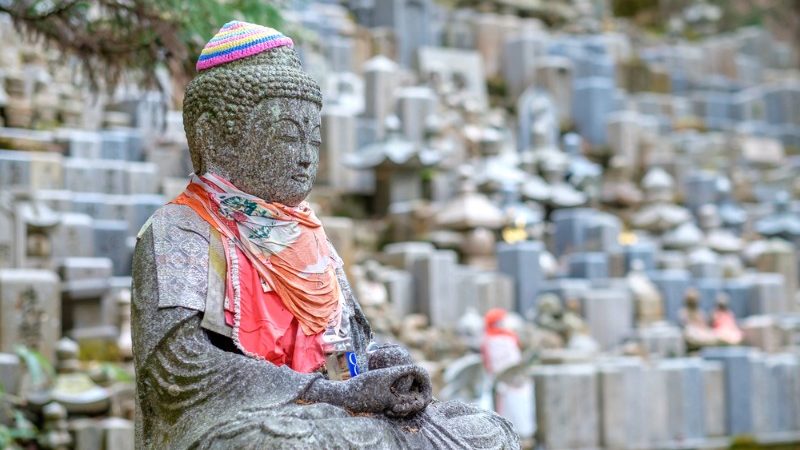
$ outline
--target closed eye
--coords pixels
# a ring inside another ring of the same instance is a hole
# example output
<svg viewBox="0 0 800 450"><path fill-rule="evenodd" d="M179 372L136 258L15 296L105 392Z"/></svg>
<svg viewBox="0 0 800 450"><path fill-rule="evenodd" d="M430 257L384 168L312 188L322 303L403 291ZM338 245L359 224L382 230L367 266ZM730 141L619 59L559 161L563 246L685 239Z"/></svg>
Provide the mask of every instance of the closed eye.
<svg viewBox="0 0 800 450"><path fill-rule="evenodd" d="M280 140L286 142L298 142L300 139L300 137L296 135L286 134L280 134L276 137Z"/></svg>

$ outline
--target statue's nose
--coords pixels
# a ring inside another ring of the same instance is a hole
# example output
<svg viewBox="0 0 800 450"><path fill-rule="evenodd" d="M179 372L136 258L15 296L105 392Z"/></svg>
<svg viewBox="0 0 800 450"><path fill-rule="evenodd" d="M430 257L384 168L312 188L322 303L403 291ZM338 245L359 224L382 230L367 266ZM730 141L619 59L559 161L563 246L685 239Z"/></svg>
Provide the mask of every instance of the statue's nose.
<svg viewBox="0 0 800 450"><path fill-rule="evenodd" d="M309 168L312 164L315 158L316 154L316 150L314 146L310 143L306 143L302 146L302 150L300 158L298 162L301 167L305 169Z"/></svg>

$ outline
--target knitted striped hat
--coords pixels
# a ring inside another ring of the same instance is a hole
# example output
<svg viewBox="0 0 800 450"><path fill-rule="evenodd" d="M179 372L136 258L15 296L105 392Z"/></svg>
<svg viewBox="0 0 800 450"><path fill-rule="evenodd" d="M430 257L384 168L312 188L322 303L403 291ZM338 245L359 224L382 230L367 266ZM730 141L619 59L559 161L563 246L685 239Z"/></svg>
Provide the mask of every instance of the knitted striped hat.
<svg viewBox="0 0 800 450"><path fill-rule="evenodd" d="M293 46L292 40L274 29L250 23L238 21L232 21L225 24L219 31L206 45L203 49L196 65L197 70L201 71L216 66L247 57L281 46Z"/></svg>

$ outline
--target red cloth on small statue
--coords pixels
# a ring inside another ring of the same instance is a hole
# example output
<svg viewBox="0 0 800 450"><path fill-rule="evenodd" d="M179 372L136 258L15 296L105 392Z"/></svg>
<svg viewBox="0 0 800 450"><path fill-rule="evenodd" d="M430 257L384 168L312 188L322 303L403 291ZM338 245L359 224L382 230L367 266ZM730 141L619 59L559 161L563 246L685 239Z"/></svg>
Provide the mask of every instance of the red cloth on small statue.
<svg viewBox="0 0 800 450"><path fill-rule="evenodd" d="M507 315L506 310L499 308L495 308L488 310L485 316L485 327L483 340L481 346L481 355L484 366L490 374L495 374L521 361L520 345L518 335L511 330L501 327L500 323Z"/></svg>
<svg viewBox="0 0 800 450"><path fill-rule="evenodd" d="M301 328L297 319L285 306L275 291L264 292L261 279L258 272L241 250L236 247L240 279L240 314L238 332L239 347L262 357L278 366L285 365L298 372L309 373L321 368L325 362L321 344L321 337L324 331L313 335L306 335ZM228 325L233 326L235 322L235 312L231 301L225 301L225 315ZM227 300L233 298L232 283L228 282L226 296Z"/></svg>

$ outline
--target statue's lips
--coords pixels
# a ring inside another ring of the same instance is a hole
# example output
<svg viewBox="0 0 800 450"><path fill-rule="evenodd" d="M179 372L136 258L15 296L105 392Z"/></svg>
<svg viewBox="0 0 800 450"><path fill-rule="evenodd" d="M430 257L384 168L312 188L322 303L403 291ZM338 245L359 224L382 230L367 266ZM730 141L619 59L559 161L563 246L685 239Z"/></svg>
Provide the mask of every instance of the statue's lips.
<svg viewBox="0 0 800 450"><path fill-rule="evenodd" d="M300 173L302 174L298 174L292 175L292 177L291 178L296 181L303 182L307 181L310 179L309 175Z"/></svg>

